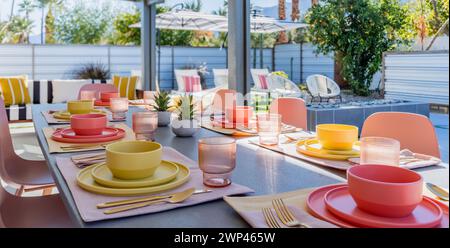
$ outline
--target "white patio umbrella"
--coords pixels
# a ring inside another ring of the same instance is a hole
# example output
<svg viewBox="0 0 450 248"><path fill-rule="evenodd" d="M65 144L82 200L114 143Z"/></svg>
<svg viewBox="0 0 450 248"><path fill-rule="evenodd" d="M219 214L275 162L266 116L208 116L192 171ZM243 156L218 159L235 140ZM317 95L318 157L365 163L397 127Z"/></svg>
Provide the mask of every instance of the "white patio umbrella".
<svg viewBox="0 0 450 248"><path fill-rule="evenodd" d="M203 31L210 31L221 32L226 31L223 27L227 28L227 18L223 16L190 11L178 10L159 14L156 17L156 28L159 29L184 30ZM137 23L130 26L136 28L141 28L141 23Z"/></svg>

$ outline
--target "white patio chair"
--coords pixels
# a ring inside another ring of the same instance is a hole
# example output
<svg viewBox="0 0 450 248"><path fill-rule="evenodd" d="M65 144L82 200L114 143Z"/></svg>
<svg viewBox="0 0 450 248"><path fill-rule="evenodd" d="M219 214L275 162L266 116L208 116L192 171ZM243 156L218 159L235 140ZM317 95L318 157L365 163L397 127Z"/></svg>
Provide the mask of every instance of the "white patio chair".
<svg viewBox="0 0 450 248"><path fill-rule="evenodd" d="M272 96L276 98L281 97L291 97L302 98L303 95L302 92L296 84L290 80L284 77L282 77L278 75L272 74L267 75L269 89L268 89Z"/></svg>
<svg viewBox="0 0 450 248"><path fill-rule="evenodd" d="M339 85L331 79L325 76L321 75L311 75L306 79L308 90L312 97L312 101L318 99L320 103L325 99L328 103L330 99L339 99L342 103L342 98L340 94L341 92Z"/></svg>
<svg viewBox="0 0 450 248"><path fill-rule="evenodd" d="M228 69L213 69L212 72L213 70L214 81L215 87L224 87L222 86L228 87Z"/></svg>

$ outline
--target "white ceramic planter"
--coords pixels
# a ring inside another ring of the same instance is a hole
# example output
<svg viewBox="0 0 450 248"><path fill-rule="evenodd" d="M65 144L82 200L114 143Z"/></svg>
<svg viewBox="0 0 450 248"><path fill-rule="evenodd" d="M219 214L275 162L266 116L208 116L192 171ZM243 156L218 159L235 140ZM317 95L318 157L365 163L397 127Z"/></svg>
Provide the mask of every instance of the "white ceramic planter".
<svg viewBox="0 0 450 248"><path fill-rule="evenodd" d="M160 127L164 127L169 125L171 121L171 114L173 113L165 111L167 112L158 112L158 126Z"/></svg>
<svg viewBox="0 0 450 248"><path fill-rule="evenodd" d="M174 118L172 121L171 125L171 129L174 134L179 137L191 137L195 135L196 133L200 131L200 123L196 120L178 120L178 118Z"/></svg>

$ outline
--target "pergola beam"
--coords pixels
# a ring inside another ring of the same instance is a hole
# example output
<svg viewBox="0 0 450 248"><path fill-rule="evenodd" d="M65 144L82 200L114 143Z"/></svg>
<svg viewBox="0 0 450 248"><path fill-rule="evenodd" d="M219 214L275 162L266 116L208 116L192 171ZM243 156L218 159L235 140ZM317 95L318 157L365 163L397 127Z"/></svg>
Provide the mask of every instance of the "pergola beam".
<svg viewBox="0 0 450 248"><path fill-rule="evenodd" d="M141 21L143 24L141 28L141 61L142 59L141 68L142 75L141 77L143 84L145 90L150 90L154 91L158 89L157 84L157 67L156 58L157 54L156 41L156 4L148 4L151 2L143 1L142 15Z"/></svg>
<svg viewBox="0 0 450 248"><path fill-rule="evenodd" d="M228 64L229 76L228 80L230 89L233 89L242 94L245 95L250 92L251 88L250 79L250 63L251 39L250 35L251 31L250 26L250 0L229 0L228 5L229 10L228 19L229 28L228 39Z"/></svg>

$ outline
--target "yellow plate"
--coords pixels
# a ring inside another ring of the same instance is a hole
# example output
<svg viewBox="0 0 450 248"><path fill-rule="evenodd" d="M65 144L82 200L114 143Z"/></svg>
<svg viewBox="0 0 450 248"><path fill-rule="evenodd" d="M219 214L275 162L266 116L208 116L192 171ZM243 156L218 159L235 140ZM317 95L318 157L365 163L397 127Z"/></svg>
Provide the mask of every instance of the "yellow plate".
<svg viewBox="0 0 450 248"><path fill-rule="evenodd" d="M115 178L105 163L98 164L91 172L94 179L96 183L103 185L107 187L120 188L133 188L146 187L165 184L175 179L180 170L178 166L171 162L166 161L162 161L160 166L158 167L153 176L147 178L135 180L124 180Z"/></svg>
<svg viewBox="0 0 450 248"><path fill-rule="evenodd" d="M353 157L361 155L359 149L355 149L355 147L359 147L359 142L355 142L353 150L331 150L323 148L320 144L320 141L316 139L311 139L309 140L305 140L304 145L307 150L312 152L328 154L333 155L354 156Z"/></svg>
<svg viewBox="0 0 450 248"><path fill-rule="evenodd" d="M310 150L307 149L308 145L304 144L308 142L308 140L304 140L297 143L297 152L308 156L332 160L341 160L343 161L356 156L353 154L346 155L330 154L321 149L317 148Z"/></svg>
<svg viewBox="0 0 450 248"><path fill-rule="evenodd" d="M155 193L168 190L175 188L185 183L189 180L190 176L190 171L188 167L179 163L173 162L178 166L180 170L175 179L167 184L146 187L126 189L127 188L112 188L106 187L96 183L92 176L91 172L94 168L93 166L84 169L79 172L77 176L77 182L80 187L87 191L94 193L113 196L129 196L142 195L146 194Z"/></svg>
<svg viewBox="0 0 450 248"><path fill-rule="evenodd" d="M53 117L59 119L70 120L71 116L70 112L66 111L58 111L60 112L55 112L53 115ZM93 109L90 114L105 114L106 116L106 112L105 112L101 110Z"/></svg>

